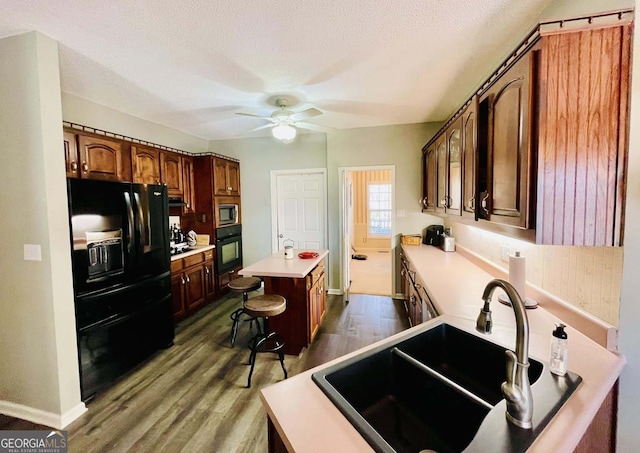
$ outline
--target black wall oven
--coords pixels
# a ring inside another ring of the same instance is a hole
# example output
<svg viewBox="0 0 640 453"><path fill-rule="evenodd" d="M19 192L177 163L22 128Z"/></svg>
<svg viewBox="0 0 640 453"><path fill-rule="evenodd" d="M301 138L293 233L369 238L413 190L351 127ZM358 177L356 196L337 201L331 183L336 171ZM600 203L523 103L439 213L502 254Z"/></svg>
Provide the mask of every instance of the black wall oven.
<svg viewBox="0 0 640 453"><path fill-rule="evenodd" d="M242 266L242 239L241 235L242 229L241 224L216 229L216 256L217 272L221 274L233 269L238 266Z"/></svg>

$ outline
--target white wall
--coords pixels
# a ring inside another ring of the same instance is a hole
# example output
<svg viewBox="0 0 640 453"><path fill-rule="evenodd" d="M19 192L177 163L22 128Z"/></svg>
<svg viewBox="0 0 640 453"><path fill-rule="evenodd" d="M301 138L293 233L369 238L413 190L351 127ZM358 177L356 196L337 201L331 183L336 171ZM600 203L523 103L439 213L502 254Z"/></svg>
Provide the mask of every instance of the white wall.
<svg viewBox="0 0 640 453"><path fill-rule="evenodd" d="M270 171L275 170L304 169L326 168L326 135L322 133L299 134L293 143L285 144L271 137L210 141L209 151L240 159L242 216L243 230L243 262L245 266L249 265L272 254L270 187Z"/></svg>
<svg viewBox="0 0 640 453"><path fill-rule="evenodd" d="M329 133L327 137L327 151L328 185L329 239L330 250L329 261L329 289L338 289L342 278L340 240L341 228L339 220L340 201L338 168L374 165L395 165L395 209L405 211L405 217L395 217L395 235L417 233L430 224L443 222L439 219L421 212L419 201L421 197L421 149L440 127L443 123L412 124L342 130ZM398 238L392 238L392 248L396 247Z"/></svg>
<svg viewBox="0 0 640 453"><path fill-rule="evenodd" d="M41 34L33 32L0 40L0 129L0 145L4 163L0 167L1 213L0 228L5 238L0 271L0 412L59 427L63 426L85 410L80 400L79 374L76 347L75 323L69 239L64 158L60 148L63 140L57 43ZM24 261L22 244L37 244L41 246L42 261Z"/></svg>
<svg viewBox="0 0 640 453"><path fill-rule="evenodd" d="M640 328L640 279L640 220L640 130L637 126L640 122L640 70L632 73L630 131L625 220L625 235L622 289L621 293L619 331L620 350L628 362L622 374L620 381L619 415L618 420L618 451L622 453L637 452L640 444L640 434L638 428L640 417ZM633 44L633 58L636 67L640 67L640 35L636 28ZM640 0L636 0L636 12L640 6Z"/></svg>
<svg viewBox="0 0 640 453"><path fill-rule="evenodd" d="M67 93L62 93L62 114L65 121L83 125L162 145L189 152L206 152L208 147L208 141L159 124L150 122L92 102Z"/></svg>

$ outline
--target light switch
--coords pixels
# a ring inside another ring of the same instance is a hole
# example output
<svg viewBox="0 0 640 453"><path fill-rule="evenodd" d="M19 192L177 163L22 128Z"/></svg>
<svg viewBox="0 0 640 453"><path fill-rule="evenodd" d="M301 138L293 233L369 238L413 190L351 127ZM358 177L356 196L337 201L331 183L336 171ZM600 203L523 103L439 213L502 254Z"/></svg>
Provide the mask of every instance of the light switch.
<svg viewBox="0 0 640 453"><path fill-rule="evenodd" d="M38 244L24 244L24 260L29 261L42 261L41 250L41 246Z"/></svg>
<svg viewBox="0 0 640 453"><path fill-rule="evenodd" d="M398 218L405 217L406 213L405 210L398 210L396 211L397 215Z"/></svg>

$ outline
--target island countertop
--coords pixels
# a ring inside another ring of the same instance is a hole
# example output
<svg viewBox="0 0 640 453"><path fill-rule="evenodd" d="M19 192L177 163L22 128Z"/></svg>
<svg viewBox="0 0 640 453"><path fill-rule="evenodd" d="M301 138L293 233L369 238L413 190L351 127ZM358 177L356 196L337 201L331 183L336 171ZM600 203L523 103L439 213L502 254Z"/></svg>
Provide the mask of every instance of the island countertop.
<svg viewBox="0 0 640 453"><path fill-rule="evenodd" d="M369 452L373 450L365 440L311 379L312 373L365 351L407 335L409 331L405 331L261 390L261 398L271 421L288 450L296 453L329 451L338 452ZM568 327L569 345L568 369L582 376L583 381L529 448L528 452L573 452L623 368L625 360L601 346L574 328ZM435 322L439 319L468 330L474 329L476 318L482 306L481 296L485 286L495 276L472 263L459 253L447 253L430 246L403 247L426 285L429 293L443 317L428 322ZM529 351L531 356L546 360L549 356L551 332L559 319L542 307L527 311L530 328ZM512 308L498 303L492 303L494 327L490 340L511 349L515 346L515 319ZM409 330L425 328L423 324Z"/></svg>
<svg viewBox="0 0 640 453"><path fill-rule="evenodd" d="M328 249L311 250L319 254L316 258L304 259L299 258L297 254L309 250L297 249L293 249L293 259L286 260L284 257L284 250L277 252L270 256L250 265L239 271L238 274L246 277L251 276L266 277L303 278L311 272L329 253Z"/></svg>

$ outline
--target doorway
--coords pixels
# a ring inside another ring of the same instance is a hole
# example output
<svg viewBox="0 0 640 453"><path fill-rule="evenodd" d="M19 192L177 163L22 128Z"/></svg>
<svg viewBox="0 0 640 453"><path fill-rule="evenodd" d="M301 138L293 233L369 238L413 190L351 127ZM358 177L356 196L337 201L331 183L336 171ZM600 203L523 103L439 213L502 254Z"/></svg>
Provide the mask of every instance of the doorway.
<svg viewBox="0 0 640 453"><path fill-rule="evenodd" d="M351 293L387 296L393 296L393 272L392 241L394 225L395 166L371 166L369 167L340 167L342 232L341 236L343 272L342 283L346 301Z"/></svg>
<svg viewBox="0 0 640 453"><path fill-rule="evenodd" d="M326 182L326 169L303 169L299 170L277 170L271 171L271 208L272 230L272 249L274 253L284 248L284 241L292 242L295 249L317 250L327 248L327 232L326 221L327 217Z"/></svg>

